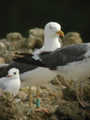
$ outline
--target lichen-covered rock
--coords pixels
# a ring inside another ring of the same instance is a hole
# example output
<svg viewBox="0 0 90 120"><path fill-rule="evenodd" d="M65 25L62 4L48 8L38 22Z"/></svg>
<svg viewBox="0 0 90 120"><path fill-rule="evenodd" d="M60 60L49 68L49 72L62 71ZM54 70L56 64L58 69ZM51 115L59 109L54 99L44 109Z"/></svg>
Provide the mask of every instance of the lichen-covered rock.
<svg viewBox="0 0 90 120"><path fill-rule="evenodd" d="M44 30L41 28L33 28L35 29L30 29L29 32L29 38L32 34L32 36L42 37L43 40L44 35L43 37L44 33Z"/></svg>
<svg viewBox="0 0 90 120"><path fill-rule="evenodd" d="M14 56L14 55L13 51L6 51L4 55L2 55L5 60L5 63L10 63L12 60Z"/></svg>
<svg viewBox="0 0 90 120"><path fill-rule="evenodd" d="M0 57L0 64L5 64L6 62L4 57Z"/></svg>
<svg viewBox="0 0 90 120"><path fill-rule="evenodd" d="M79 33L77 32L68 32L64 37L62 40L63 44L63 46L74 44L78 44L83 42L81 37Z"/></svg>
<svg viewBox="0 0 90 120"><path fill-rule="evenodd" d="M7 49L6 42L5 44L6 40L4 39L2 40L0 40L0 55L6 54L5 53Z"/></svg>
<svg viewBox="0 0 90 120"><path fill-rule="evenodd" d="M10 45L6 47L8 47L8 50L15 50L23 48L25 43L25 38L23 38L23 36L21 34L17 32L12 32L14 33L8 33L6 36L8 42L10 42Z"/></svg>
<svg viewBox="0 0 90 120"><path fill-rule="evenodd" d="M30 48L38 48L42 47L43 42L44 38L44 33L43 29L39 28L33 28L35 29L30 29L29 32L29 38L28 36L27 40L26 44L27 42L27 47Z"/></svg>
<svg viewBox="0 0 90 120"><path fill-rule="evenodd" d="M6 36L7 40L9 41L13 41L16 40L14 41L18 40L18 41L23 39L22 35L20 34L22 33L14 32L10 32L12 33L8 33Z"/></svg>

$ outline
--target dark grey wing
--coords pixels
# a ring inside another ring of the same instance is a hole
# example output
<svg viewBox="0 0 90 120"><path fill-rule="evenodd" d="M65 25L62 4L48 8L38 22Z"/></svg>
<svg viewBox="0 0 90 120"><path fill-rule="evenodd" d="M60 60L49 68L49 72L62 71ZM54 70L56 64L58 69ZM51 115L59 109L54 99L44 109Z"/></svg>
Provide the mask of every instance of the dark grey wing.
<svg viewBox="0 0 90 120"><path fill-rule="evenodd" d="M0 67L0 77L6 76L8 74L8 70L14 67L14 68L18 68L20 71L20 73L22 73L26 72L30 70L32 70L38 67L37 65L32 64L28 64L21 62L22 63L18 62L14 62L10 63L8 66L4 66Z"/></svg>
<svg viewBox="0 0 90 120"><path fill-rule="evenodd" d="M61 66L63 66L67 64L75 61L79 61L83 59L84 59L85 56L84 56L87 51L87 45L85 44L79 44L75 45L71 45L66 47L60 48L50 54L49 55L45 57L46 56L42 57L41 55L42 61L41 60L42 64L43 64L47 67L52 68L50 69L55 69L56 67L60 65Z"/></svg>
<svg viewBox="0 0 90 120"><path fill-rule="evenodd" d="M14 60L7 66L1 66L0 69L0 77L6 76L8 74L8 70L14 67L14 68L18 68L20 71L20 73L22 73L26 72L30 70L32 70L38 67L39 66L43 65L42 64L41 62L33 59L32 56L34 55L30 54L27 53L28 54L24 53L20 53L19 56L16 57L12 59ZM43 58L44 56L45 54L46 56L46 53L44 54L42 53Z"/></svg>
<svg viewBox="0 0 90 120"><path fill-rule="evenodd" d="M28 65L32 64L37 66L48 67L52 69L54 69L58 66L61 65L59 66L63 66L67 64L75 61L79 61L83 59L84 59L84 54L86 53L87 49L87 44L76 44L78 45L74 44L76 45L71 45L66 47L60 48L56 50L53 52L44 52L39 55L40 59L41 60L37 60L33 59L31 55L29 54L23 54L23 56L24 57L15 59L18 60L15 62L20 62L27 63Z"/></svg>
<svg viewBox="0 0 90 120"><path fill-rule="evenodd" d="M39 60L35 60L33 57L34 55L26 53L20 53L19 56L18 56L14 58L13 57L13 61L15 61L16 63L20 63L23 64L21 63L26 64L29 66L31 65L34 66L42 66L42 64ZM41 59L45 57L45 58L52 52L43 52L39 54L40 58Z"/></svg>
<svg viewBox="0 0 90 120"><path fill-rule="evenodd" d="M8 68L7 70L8 66L1 66L0 69L0 78L3 77L5 77L8 73Z"/></svg>
<svg viewBox="0 0 90 120"><path fill-rule="evenodd" d="M25 63L30 64L37 64L37 66L39 61L34 59L33 58L34 55L27 53L19 53L21 54L17 54L20 56L15 56L17 57L13 58L13 62L14 61L18 63L24 63L27 64ZM44 57L48 56L51 52L41 52L39 55L41 59Z"/></svg>
<svg viewBox="0 0 90 120"><path fill-rule="evenodd" d="M8 66L8 70L14 67L19 69L20 71L20 73L26 72L33 69L37 68L38 66L33 64L29 64L21 62L13 62Z"/></svg>
<svg viewBox="0 0 90 120"><path fill-rule="evenodd" d="M34 55L27 53L16 53L16 57L13 58L13 61L19 63L26 63L24 64L28 63L32 63L32 59L33 61L32 56Z"/></svg>

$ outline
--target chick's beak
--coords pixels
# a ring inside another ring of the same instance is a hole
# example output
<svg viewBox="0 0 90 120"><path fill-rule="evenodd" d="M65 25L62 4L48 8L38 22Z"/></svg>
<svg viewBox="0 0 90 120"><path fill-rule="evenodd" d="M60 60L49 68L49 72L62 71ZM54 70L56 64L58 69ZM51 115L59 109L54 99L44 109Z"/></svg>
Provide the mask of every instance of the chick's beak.
<svg viewBox="0 0 90 120"><path fill-rule="evenodd" d="M8 77L12 77L12 75L8 74Z"/></svg>
<svg viewBox="0 0 90 120"><path fill-rule="evenodd" d="M56 32L56 35L57 33L60 37L64 37L64 32L60 30L61 31Z"/></svg>

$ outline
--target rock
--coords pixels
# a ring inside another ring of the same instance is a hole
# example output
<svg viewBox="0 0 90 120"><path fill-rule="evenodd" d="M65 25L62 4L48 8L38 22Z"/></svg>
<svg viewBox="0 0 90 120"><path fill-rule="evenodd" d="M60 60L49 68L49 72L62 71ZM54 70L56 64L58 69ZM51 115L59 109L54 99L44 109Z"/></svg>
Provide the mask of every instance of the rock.
<svg viewBox="0 0 90 120"><path fill-rule="evenodd" d="M5 60L5 63L10 63L12 60L14 56L14 53L11 51L6 51L5 54L2 55Z"/></svg>
<svg viewBox="0 0 90 120"><path fill-rule="evenodd" d="M3 41L0 41L0 48L5 49L6 49L6 47Z"/></svg>
<svg viewBox="0 0 90 120"><path fill-rule="evenodd" d="M5 64L6 62L5 63L5 58L4 57L0 57L0 64Z"/></svg>
<svg viewBox="0 0 90 120"><path fill-rule="evenodd" d="M8 50L12 50L10 51L20 49L24 47L25 45L24 46L25 42L25 38L23 38L21 34L17 32L12 32L14 33L8 33L6 36L8 42L10 42L10 45L8 46Z"/></svg>
<svg viewBox="0 0 90 120"><path fill-rule="evenodd" d="M5 53L7 49L6 42L5 44L6 40L0 40L0 55L6 54Z"/></svg>
<svg viewBox="0 0 90 120"><path fill-rule="evenodd" d="M63 46L69 45L72 44L78 44L83 42L81 36L80 38L80 34L77 32L68 32L64 37L62 40L63 44Z"/></svg>
<svg viewBox="0 0 90 120"><path fill-rule="evenodd" d="M10 41L7 41L7 39L1 39L0 42L0 44L3 44L3 47L1 47L4 52L4 54L5 54L8 49L9 51L9 49L11 46ZM2 53L3 55L3 52L1 52Z"/></svg>
<svg viewBox="0 0 90 120"><path fill-rule="evenodd" d="M22 35L20 34L22 33L14 32L10 32L12 33L8 33L6 36L6 38L7 40L12 42L13 41L19 40L18 41L23 39Z"/></svg>
<svg viewBox="0 0 90 120"><path fill-rule="evenodd" d="M28 36L27 40L26 44L27 42L27 47L30 48L38 48L42 47L43 42L44 38L44 33L43 29L39 28L33 28L35 29L30 29L29 32L29 38Z"/></svg>
<svg viewBox="0 0 90 120"><path fill-rule="evenodd" d="M9 41L8 43L6 39L1 39L0 42L0 63L5 63L11 60L12 58L11 52L9 51L8 50L8 46L11 46Z"/></svg>

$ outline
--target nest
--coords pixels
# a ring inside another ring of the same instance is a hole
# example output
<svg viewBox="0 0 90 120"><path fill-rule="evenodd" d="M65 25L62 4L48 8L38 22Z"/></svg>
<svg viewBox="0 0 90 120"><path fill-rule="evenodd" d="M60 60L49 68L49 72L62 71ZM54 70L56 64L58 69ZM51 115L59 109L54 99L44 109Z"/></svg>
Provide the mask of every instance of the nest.
<svg viewBox="0 0 90 120"><path fill-rule="evenodd" d="M55 85L50 87L45 85L46 86L41 86L39 89L39 93L37 90L36 92L36 87L31 86L31 89L30 87L22 88L16 97L13 96L8 93L0 93L0 118L3 120L30 120L47 120L45 119L52 120L68 120L66 119L75 120L86 120L86 118L90 118L89 114L89 110L82 109L82 108L77 100L75 95L75 91L71 91L73 90L71 89L68 90L66 87L63 92L63 98L62 96L60 92L61 92L61 90L59 86L58 87ZM39 94L40 100L40 107L38 111L36 111L36 105L35 101L36 99L36 94ZM87 94L88 90L84 90L86 91L84 95ZM88 101L88 98L87 99Z"/></svg>

